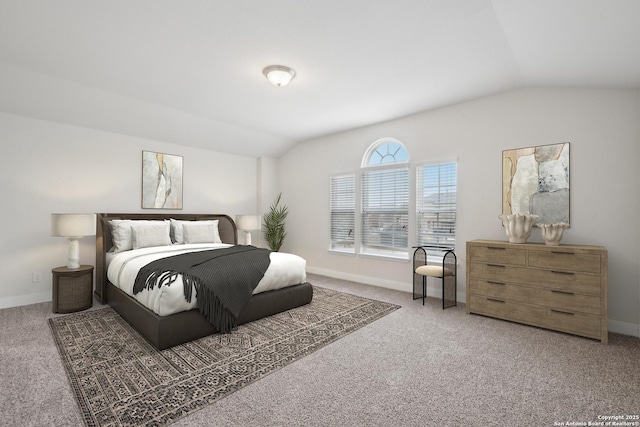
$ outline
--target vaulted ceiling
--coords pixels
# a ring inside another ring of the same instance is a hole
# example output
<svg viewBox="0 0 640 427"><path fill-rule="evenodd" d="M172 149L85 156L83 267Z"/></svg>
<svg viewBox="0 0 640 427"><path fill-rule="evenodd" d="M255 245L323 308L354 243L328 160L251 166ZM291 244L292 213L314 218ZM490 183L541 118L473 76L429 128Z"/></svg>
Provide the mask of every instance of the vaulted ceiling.
<svg viewBox="0 0 640 427"><path fill-rule="evenodd" d="M250 156L278 156L300 141L522 87L640 88L640 0L147 0L0 0L0 111L164 141ZM297 75L289 86L280 88L268 84L261 71L270 64L284 64L296 69Z"/></svg>

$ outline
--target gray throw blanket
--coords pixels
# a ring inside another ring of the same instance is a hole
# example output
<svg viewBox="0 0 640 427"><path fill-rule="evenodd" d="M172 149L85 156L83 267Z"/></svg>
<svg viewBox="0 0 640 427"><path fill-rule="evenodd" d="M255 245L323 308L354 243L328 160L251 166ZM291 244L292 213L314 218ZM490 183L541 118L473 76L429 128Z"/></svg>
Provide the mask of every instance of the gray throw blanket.
<svg viewBox="0 0 640 427"><path fill-rule="evenodd" d="M200 313L221 332L226 333L237 327L237 317L242 309L252 296L253 291L266 272L270 262L269 255L271 251L250 246L233 246L231 247L176 255L151 262L139 271L134 284L134 295L145 289L152 289L156 286L166 286L174 282L179 274L183 276L184 294L187 301L191 301L193 287L195 287Z"/></svg>

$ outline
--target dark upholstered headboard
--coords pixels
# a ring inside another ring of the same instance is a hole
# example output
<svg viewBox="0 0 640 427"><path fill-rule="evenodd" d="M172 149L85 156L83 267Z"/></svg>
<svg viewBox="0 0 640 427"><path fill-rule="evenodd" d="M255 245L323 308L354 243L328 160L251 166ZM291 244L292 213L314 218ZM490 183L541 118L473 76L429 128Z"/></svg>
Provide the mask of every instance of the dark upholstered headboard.
<svg viewBox="0 0 640 427"><path fill-rule="evenodd" d="M220 214L183 214L169 213L161 214L155 213L151 214L141 213L98 213L97 218L96 241L96 277L95 296L102 304L106 303L106 287L107 283L106 270L106 254L113 245L111 231L109 221L116 219L149 220L163 220L172 218L178 220L219 220L218 226L220 237L223 243L233 244L237 244L237 229L235 223L228 215Z"/></svg>

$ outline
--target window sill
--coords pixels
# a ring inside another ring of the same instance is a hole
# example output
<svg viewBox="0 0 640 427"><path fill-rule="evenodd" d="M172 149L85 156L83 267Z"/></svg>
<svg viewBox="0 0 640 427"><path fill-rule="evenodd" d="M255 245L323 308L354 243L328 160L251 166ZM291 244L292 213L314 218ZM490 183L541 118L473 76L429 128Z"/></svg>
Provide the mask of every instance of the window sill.
<svg viewBox="0 0 640 427"><path fill-rule="evenodd" d="M408 255L409 254L399 255L386 254L376 253L362 252L357 255L365 258L380 259L391 261L402 262L406 262L410 259Z"/></svg>
<svg viewBox="0 0 640 427"><path fill-rule="evenodd" d="M355 251L351 250L352 251L336 249L335 248L333 249L329 248L331 249L328 249L328 252L332 254L342 255L351 256L356 256Z"/></svg>

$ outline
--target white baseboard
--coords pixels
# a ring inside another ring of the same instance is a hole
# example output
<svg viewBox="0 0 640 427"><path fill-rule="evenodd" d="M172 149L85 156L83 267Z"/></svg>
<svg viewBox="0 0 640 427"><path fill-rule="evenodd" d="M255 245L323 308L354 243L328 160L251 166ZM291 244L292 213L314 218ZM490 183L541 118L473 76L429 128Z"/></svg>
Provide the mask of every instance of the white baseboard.
<svg viewBox="0 0 640 427"><path fill-rule="evenodd" d="M412 294L411 283L395 281L366 276L307 266L307 271L310 273L345 280L406 292ZM609 319L608 322L608 331L631 336L640 337L640 325L632 323L618 321ZM427 292L428 296L432 296L438 298L442 298L442 288L435 286L428 288ZM466 294L461 292L457 292L457 302L466 303Z"/></svg>
<svg viewBox="0 0 640 427"><path fill-rule="evenodd" d="M412 293L412 284L410 283L395 281L367 276L353 274L307 266L307 272L334 278L356 282L404 292L408 293ZM429 285L427 291L427 295L430 297L442 298L442 290L441 286L433 286ZM466 294L458 291L456 298L458 302L466 302Z"/></svg>
<svg viewBox="0 0 640 427"><path fill-rule="evenodd" d="M389 280L354 274L308 266L307 267L307 272L334 278L356 282L406 292L411 292L411 285L403 282Z"/></svg>
<svg viewBox="0 0 640 427"><path fill-rule="evenodd" d="M21 306L39 303L52 301L52 296L51 292L42 292L42 293L23 295L19 296L11 297L0 298L0 309Z"/></svg>
<svg viewBox="0 0 640 427"><path fill-rule="evenodd" d="M608 329L610 332L622 334L631 336L640 337L640 325L626 322L624 322L608 319Z"/></svg>

